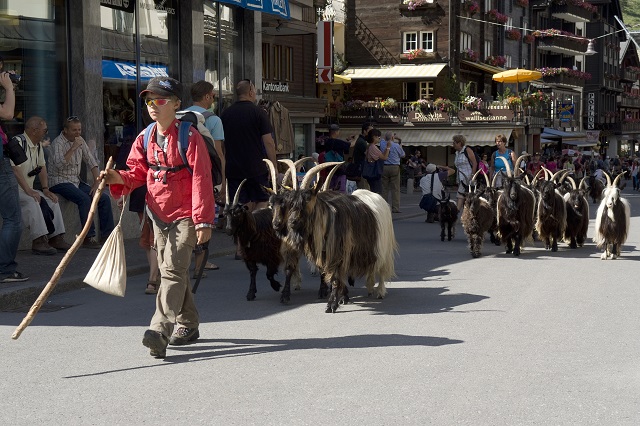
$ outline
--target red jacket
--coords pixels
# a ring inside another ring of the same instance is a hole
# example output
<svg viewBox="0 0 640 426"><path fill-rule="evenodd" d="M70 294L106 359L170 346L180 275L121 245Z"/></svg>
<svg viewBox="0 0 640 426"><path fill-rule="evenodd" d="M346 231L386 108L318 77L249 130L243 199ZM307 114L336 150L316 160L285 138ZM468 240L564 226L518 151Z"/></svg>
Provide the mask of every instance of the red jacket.
<svg viewBox="0 0 640 426"><path fill-rule="evenodd" d="M193 170L193 176L186 167L176 172L156 171L149 168L149 164L159 164L168 167L174 167L183 164L179 151L178 134L179 120L175 119L170 127L167 136L167 150L166 155L155 141L156 127L152 130L145 157L143 145L144 131L138 135L132 146L127 162L128 171L119 171L125 185L109 185L114 199L127 194L146 183L148 190L145 200L151 211L161 220L168 223L191 216L195 225L202 223L213 224L215 212L210 160L204 140L198 132L191 132L190 141L186 156L189 164Z"/></svg>

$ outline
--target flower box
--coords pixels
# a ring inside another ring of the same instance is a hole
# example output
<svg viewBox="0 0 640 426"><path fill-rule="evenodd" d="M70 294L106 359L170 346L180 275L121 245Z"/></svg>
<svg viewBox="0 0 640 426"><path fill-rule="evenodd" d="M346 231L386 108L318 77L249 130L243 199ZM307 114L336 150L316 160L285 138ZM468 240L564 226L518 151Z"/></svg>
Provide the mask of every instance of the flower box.
<svg viewBox="0 0 640 426"><path fill-rule="evenodd" d="M508 29L505 31L505 35L506 39L517 41L521 40L522 36L522 34L519 30L513 29Z"/></svg>
<svg viewBox="0 0 640 426"><path fill-rule="evenodd" d="M593 16L593 12L587 9L568 3L563 4L553 4L551 10L552 16L557 18L572 22L589 22Z"/></svg>
<svg viewBox="0 0 640 426"><path fill-rule="evenodd" d="M543 77L543 81L546 83L559 84L575 86L580 87L584 87L585 83L585 80L580 79L576 77L565 74L556 74L558 75L546 76Z"/></svg>
<svg viewBox="0 0 640 426"><path fill-rule="evenodd" d="M411 12L416 12L435 9L439 7L437 0L430 1L422 0L401 0L399 7L400 12L404 12L411 15Z"/></svg>
<svg viewBox="0 0 640 426"><path fill-rule="evenodd" d="M585 52L588 44L588 40L582 38L576 39L563 36L544 36L539 38L538 49L552 51L559 53L578 52L576 53L582 54Z"/></svg>

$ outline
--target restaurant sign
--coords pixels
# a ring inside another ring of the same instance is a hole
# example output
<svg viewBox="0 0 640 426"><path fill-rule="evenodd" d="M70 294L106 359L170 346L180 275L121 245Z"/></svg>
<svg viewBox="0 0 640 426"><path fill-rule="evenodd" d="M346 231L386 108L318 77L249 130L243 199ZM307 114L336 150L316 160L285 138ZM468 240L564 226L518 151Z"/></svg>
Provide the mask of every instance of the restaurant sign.
<svg viewBox="0 0 640 426"><path fill-rule="evenodd" d="M460 110L458 113L458 117L461 122L489 122L510 121L514 118L514 114L513 110L506 108L501 108L501 109L469 110Z"/></svg>
<svg viewBox="0 0 640 426"><path fill-rule="evenodd" d="M436 111L427 113L412 111L407 114L407 121L414 125L418 125L432 123L436 123L445 122L449 121L449 115L444 113L440 111Z"/></svg>

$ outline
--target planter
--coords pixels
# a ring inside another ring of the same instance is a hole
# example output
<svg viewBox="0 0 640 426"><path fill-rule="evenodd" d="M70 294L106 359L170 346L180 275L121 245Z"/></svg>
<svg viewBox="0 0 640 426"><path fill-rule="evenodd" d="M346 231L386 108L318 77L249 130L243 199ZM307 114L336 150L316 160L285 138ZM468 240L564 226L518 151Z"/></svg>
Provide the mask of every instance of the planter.
<svg viewBox="0 0 640 426"><path fill-rule="evenodd" d="M576 54L583 55L586 50L588 43L573 39L568 37L558 36L552 36L548 37L539 37L538 49L555 52L576 55Z"/></svg>
<svg viewBox="0 0 640 426"><path fill-rule="evenodd" d="M570 4L562 4L564 5L553 4L551 9L552 17L576 23L581 22L589 22L593 17L593 13L581 7Z"/></svg>
<svg viewBox="0 0 640 426"><path fill-rule="evenodd" d="M546 83L559 84L575 86L580 87L584 87L586 81L581 79L564 74L557 74L559 75L547 76L543 77L543 81Z"/></svg>

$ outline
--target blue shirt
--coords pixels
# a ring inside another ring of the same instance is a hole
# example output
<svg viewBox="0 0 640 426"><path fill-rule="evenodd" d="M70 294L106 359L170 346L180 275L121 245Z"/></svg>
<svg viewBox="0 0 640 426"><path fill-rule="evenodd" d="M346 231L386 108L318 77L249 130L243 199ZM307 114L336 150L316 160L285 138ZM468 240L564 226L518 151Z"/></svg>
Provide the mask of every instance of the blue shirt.
<svg viewBox="0 0 640 426"><path fill-rule="evenodd" d="M212 138L215 140L224 140L224 132L222 122L220 118L216 115L212 115L205 120L205 125L211 134ZM199 106L194 105L186 108L186 110L198 112L203 113L209 111L204 108Z"/></svg>
<svg viewBox="0 0 640 426"><path fill-rule="evenodd" d="M398 143L394 142L391 142L391 147L388 159L384 161L384 165L400 165L400 159L405 157L405 153ZM381 139L380 144L380 149L383 153L386 149L387 142L383 139Z"/></svg>

